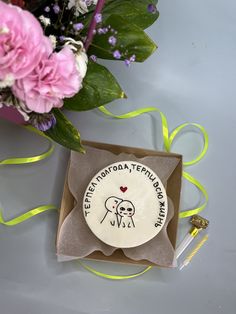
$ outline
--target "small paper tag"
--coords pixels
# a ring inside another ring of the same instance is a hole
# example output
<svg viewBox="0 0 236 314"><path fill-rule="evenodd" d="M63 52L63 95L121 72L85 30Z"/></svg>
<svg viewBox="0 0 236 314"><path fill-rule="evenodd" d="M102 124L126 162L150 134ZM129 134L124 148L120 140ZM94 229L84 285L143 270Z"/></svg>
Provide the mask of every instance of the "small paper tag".
<svg viewBox="0 0 236 314"><path fill-rule="evenodd" d="M103 242L111 246L119 248L129 248L138 246L154 238L160 231L164 225L167 216L168 208L167 197L165 189L159 177L148 167L140 163L132 161L122 161L110 165L98 172L90 182L85 192L83 202L83 210L85 219L92 232Z"/></svg>

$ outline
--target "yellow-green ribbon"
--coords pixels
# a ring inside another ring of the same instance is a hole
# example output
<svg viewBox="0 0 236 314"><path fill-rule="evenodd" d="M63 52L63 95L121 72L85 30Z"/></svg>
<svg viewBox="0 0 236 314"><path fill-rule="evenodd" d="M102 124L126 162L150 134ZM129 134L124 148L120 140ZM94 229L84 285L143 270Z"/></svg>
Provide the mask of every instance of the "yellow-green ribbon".
<svg viewBox="0 0 236 314"><path fill-rule="evenodd" d="M34 132L39 135L44 137L49 140L50 146L50 147L46 152L35 156L19 158L20 157L11 158L0 161L0 165L16 165L32 163L38 162L47 158L52 154L54 150L54 146L52 141L42 132L30 126L25 126L26 129L30 131Z"/></svg>
<svg viewBox="0 0 236 314"><path fill-rule="evenodd" d="M196 208L188 210L183 211L179 213L179 217L182 218L190 217L199 213L205 208L208 202L208 194L204 186L195 178L188 173L184 171L183 170L182 176L191 183L198 188L201 192L205 200L202 205Z"/></svg>
<svg viewBox="0 0 236 314"><path fill-rule="evenodd" d="M202 150L198 156L194 160L182 162L184 166L188 166L193 165L200 161L205 155L207 151L209 143L208 135L204 127L199 124L193 123L186 123L182 124L176 128L169 134L169 129L167 120L165 116L158 108L154 107L150 107L138 109L137 110L120 115L115 115L102 105L99 110L108 116L117 119L127 119L136 117L141 115L145 113L154 112L158 112L160 115L162 123L163 142L166 151L170 153L172 144L177 135L185 128L191 126L196 128L200 130L203 136L204 140L204 146ZM183 173L183 177L192 184L197 187L204 197L204 201L202 205L198 207L193 209L180 212L179 217L184 218L192 216L192 215L200 213L206 206L208 201L208 194L206 190L202 184L196 179L188 173L184 171Z"/></svg>
<svg viewBox="0 0 236 314"><path fill-rule="evenodd" d="M33 209L17 217L7 221L4 220L2 215L1 208L0 211L0 224L2 224L6 226L14 226L23 222L33 217L34 216L44 212L52 209L56 209L57 208L53 205L45 205Z"/></svg>
<svg viewBox="0 0 236 314"><path fill-rule="evenodd" d="M39 155L29 157L25 157L21 158L17 157L7 159L0 161L0 166L3 165L19 165L33 163L38 162L46 158L47 158L53 153L54 149L54 145L50 138L49 138L42 132L36 129L31 126L25 126L26 129L46 138L49 142L50 144L50 148L45 152ZM0 209L0 224L7 226L14 226L27 220L33 217L34 216L44 212L52 209L56 209L57 208L53 205L44 205L33 209L19 216L8 221L4 220L2 215L1 208Z"/></svg>
<svg viewBox="0 0 236 314"><path fill-rule="evenodd" d="M141 271L133 274L127 275L112 275L108 274L98 271L91 267L86 264L85 264L80 261L79 260L79 264L88 271L96 275L97 276L108 279L114 280L118 280L131 279L142 275L148 271L153 267L151 266L149 266L144 269Z"/></svg>

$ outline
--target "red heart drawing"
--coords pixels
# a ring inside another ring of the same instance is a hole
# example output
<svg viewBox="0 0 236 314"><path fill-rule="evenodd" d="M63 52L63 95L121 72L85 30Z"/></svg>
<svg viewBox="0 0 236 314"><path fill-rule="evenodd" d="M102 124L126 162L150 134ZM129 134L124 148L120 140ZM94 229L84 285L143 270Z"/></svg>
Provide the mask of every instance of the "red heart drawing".
<svg viewBox="0 0 236 314"><path fill-rule="evenodd" d="M121 186L120 189L123 193L127 191L128 188L126 187Z"/></svg>

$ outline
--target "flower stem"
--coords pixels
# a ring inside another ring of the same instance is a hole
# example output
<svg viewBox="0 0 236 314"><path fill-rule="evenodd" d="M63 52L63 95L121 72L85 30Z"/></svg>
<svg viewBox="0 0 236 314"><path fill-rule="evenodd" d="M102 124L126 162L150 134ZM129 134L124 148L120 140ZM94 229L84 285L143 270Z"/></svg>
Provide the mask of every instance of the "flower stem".
<svg viewBox="0 0 236 314"><path fill-rule="evenodd" d="M96 22L95 18L96 14L100 14L102 10L105 3L105 0L98 0L93 16L89 27L88 33L85 44L85 48L87 51L93 39L94 35L94 31L96 27Z"/></svg>

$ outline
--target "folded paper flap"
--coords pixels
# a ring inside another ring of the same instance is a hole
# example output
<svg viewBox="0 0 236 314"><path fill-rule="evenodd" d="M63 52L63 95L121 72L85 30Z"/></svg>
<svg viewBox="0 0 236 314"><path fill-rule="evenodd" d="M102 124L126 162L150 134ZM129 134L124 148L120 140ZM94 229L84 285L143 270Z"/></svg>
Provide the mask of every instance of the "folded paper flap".
<svg viewBox="0 0 236 314"><path fill-rule="evenodd" d="M76 178L83 176L83 180L88 184L95 174L102 169L111 164L115 162L124 161L130 161L139 162L147 166L153 170L158 176L161 180L165 187L169 178L180 161L179 158L171 156L146 156L141 158L137 157L133 154L123 152L118 154L117 155L109 151L92 147L86 146L86 154L84 155L74 152L71 153L71 159L69 171L69 175L68 182L69 188L74 197L77 201L83 198L77 191L82 189L80 189L81 181Z"/></svg>
<svg viewBox="0 0 236 314"><path fill-rule="evenodd" d="M61 207L60 211L58 227L57 234L57 241L58 239L59 234L62 224L67 216L72 210L74 207L75 200L70 192L68 185L68 169L67 169L65 182L64 184L64 188L61 203Z"/></svg>
<svg viewBox="0 0 236 314"><path fill-rule="evenodd" d="M182 157L179 163L174 170L172 174L169 178L166 189L167 190L167 194L171 199L173 203L175 209L173 218L170 222L168 226L167 231L169 238L174 248L176 247L177 234L179 217L179 210L180 196L182 181Z"/></svg>
<svg viewBox="0 0 236 314"><path fill-rule="evenodd" d="M171 157L169 156L176 157L182 160L182 155L175 153L171 153L163 151L159 151L148 149L125 146L110 144L95 142L87 141L83 141L83 145L99 149L100 150L104 150L112 153L116 155L118 155L125 152L125 153L130 154L134 154L136 157L141 158L145 156L156 156Z"/></svg>
<svg viewBox="0 0 236 314"><path fill-rule="evenodd" d="M172 266L174 257L174 249L169 239L167 232L167 228L169 223L174 215L174 209L173 204L170 198L168 198L168 213L167 218L165 224L159 234L155 237L149 241L140 246L132 248L127 249L123 249L124 254L129 258L134 260L138 260L145 259L155 264L167 266Z"/></svg>
<svg viewBox="0 0 236 314"><path fill-rule="evenodd" d="M62 225L59 233L57 249L57 253L70 256L84 257L88 255L96 250L102 251L106 255L110 255L114 252L116 248L111 247L100 241L91 231L87 225L85 221L82 209L80 205L76 205L76 206L66 218Z"/></svg>
<svg viewBox="0 0 236 314"><path fill-rule="evenodd" d="M90 230L85 221L82 208L77 204L70 214L66 218L61 227L58 237L57 253L60 257L61 261L63 256L68 256L80 258L86 257L93 253L98 251L102 252L105 256L109 256L115 252L117 248L108 245L99 240ZM168 225L174 214L173 202L168 198L168 209L169 207L167 218L164 227L156 237L142 245L134 248L122 249L123 253L130 259L137 260L146 260L152 263L165 266L172 266L172 262L174 257L174 249L168 237L166 230Z"/></svg>

